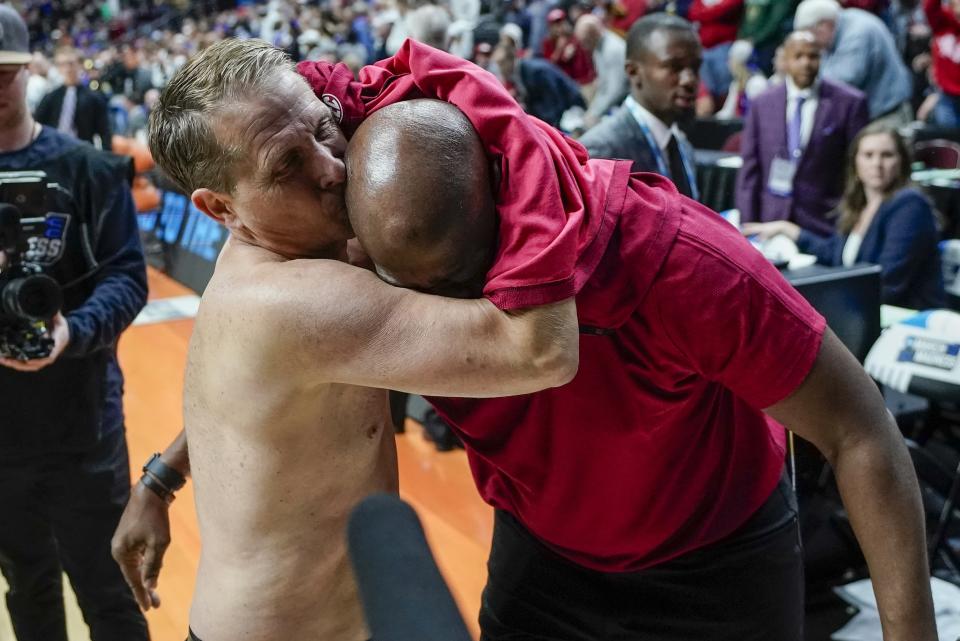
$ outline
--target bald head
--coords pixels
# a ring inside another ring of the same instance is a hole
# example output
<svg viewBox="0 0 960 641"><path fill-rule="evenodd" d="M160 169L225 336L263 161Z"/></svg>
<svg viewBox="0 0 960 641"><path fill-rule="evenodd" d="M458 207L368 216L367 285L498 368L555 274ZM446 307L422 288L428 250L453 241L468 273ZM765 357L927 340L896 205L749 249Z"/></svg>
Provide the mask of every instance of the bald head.
<svg viewBox="0 0 960 641"><path fill-rule="evenodd" d="M788 36L783 44L784 68L786 73L798 88L805 89L813 85L819 74L821 54L821 48L814 34L808 31L795 31Z"/></svg>
<svg viewBox="0 0 960 641"><path fill-rule="evenodd" d="M455 297L479 297L495 251L496 237L496 214L489 161L469 120L454 106L434 100L412 100L385 107L367 118L352 138L346 154L347 176L346 200L351 223L360 243L385 281L398 285Z"/></svg>
<svg viewBox="0 0 960 641"><path fill-rule="evenodd" d="M602 22L597 16L587 13L579 17L576 22L574 32L575 36L587 50L592 51L598 46L604 34L605 28Z"/></svg>

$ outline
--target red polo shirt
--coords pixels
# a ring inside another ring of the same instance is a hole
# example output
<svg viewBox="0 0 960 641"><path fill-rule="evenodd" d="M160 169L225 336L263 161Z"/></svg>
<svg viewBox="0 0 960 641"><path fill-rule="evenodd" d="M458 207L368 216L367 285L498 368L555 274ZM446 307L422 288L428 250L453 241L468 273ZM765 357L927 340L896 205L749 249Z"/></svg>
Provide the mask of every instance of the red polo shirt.
<svg viewBox="0 0 960 641"><path fill-rule="evenodd" d="M368 112L399 100L420 96L436 97L457 105L473 123L489 153L501 157L500 246L485 294L502 309L557 301L576 293L581 333L579 373L570 384L534 394L497 399L429 399L462 435L479 492L489 504L512 513L546 544L580 565L607 571L631 571L654 565L725 537L739 526L763 503L777 483L783 464L784 430L759 411L787 397L806 377L818 351L825 322L736 231L711 211L681 197L669 181L650 174L627 175L629 163L587 160L582 147L520 111L493 76L462 60L408 40L395 57L364 69L357 84L344 67L309 62L298 67L320 96L341 109L348 136Z"/></svg>

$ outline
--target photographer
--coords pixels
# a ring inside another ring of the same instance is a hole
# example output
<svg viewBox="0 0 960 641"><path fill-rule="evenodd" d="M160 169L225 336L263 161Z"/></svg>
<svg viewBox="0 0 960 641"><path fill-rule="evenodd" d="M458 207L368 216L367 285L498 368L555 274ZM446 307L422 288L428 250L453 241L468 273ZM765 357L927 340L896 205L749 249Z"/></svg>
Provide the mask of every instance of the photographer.
<svg viewBox="0 0 960 641"><path fill-rule="evenodd" d="M139 641L148 639L147 625L110 554L109 543L129 493L129 471L122 412L122 377L116 358L116 341L146 302L146 273L129 186L130 163L35 123L26 105L29 53L27 29L19 15L7 5L0 5L0 196L24 193L3 172L44 171L40 204L17 198L19 210L40 208L40 232L23 232L18 244L26 250L0 257L7 274L0 274L0 296L7 313L0 316L0 323L9 323L10 267L18 263L37 265L62 287L63 307L47 324L54 342L47 357L21 360L8 353L0 362L0 567L10 587L6 602L18 641L67 641L60 572L68 573L93 641Z"/></svg>

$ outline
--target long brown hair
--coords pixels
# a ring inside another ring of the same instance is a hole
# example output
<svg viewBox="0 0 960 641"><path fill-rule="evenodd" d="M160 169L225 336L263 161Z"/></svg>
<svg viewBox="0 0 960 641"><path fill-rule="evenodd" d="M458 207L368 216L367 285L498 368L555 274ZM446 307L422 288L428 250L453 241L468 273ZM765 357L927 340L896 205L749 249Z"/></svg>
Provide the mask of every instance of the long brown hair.
<svg viewBox="0 0 960 641"><path fill-rule="evenodd" d="M862 140L868 136L883 134L888 135L894 142L900 161L900 170L884 195L884 200L910 183L911 169L911 154L904 139L894 127L883 123L873 123L861 130L852 143L848 151L845 189L839 206L840 216L836 226L841 234L849 234L857 224L866 205L866 196L862 182L857 174L856 159Z"/></svg>

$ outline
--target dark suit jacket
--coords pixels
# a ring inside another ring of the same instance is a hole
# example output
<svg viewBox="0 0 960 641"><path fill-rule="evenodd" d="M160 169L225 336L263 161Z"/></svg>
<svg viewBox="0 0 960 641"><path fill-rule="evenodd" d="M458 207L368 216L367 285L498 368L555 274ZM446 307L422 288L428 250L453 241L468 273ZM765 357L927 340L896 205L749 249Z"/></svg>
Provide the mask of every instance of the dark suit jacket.
<svg viewBox="0 0 960 641"><path fill-rule="evenodd" d="M565 111L574 106L586 106L578 85L556 66L543 59L518 59L519 72L525 91L525 108L528 113L556 127Z"/></svg>
<svg viewBox="0 0 960 641"><path fill-rule="evenodd" d="M617 111L586 132L579 140L586 148L591 158L623 159L632 160L632 172L646 172L659 173L659 168L653 151L642 130L630 111L624 107L620 107Z"/></svg>
<svg viewBox="0 0 960 641"><path fill-rule="evenodd" d="M930 202L920 192L908 188L902 190L881 205L865 234L856 261L881 265L882 303L917 309L929 309L943 306L945 302L940 254L938 248L939 235ZM801 251L815 255L819 263L834 266L842 265L843 250L848 237L837 233L824 238L807 231L802 231L797 243Z"/></svg>
<svg viewBox="0 0 960 641"><path fill-rule="evenodd" d="M845 85L822 79L813 130L798 166L794 181L792 197L777 196L767 189L771 164L776 156L787 158L787 127L786 122L787 90L784 84L768 89L755 98L747 115L741 145L743 164L737 178L736 205L744 222L758 221L791 220L803 228L825 236L833 232L834 222L829 215L835 208L842 194L847 151L856 134L867 124L869 118L867 101L862 93Z"/></svg>
<svg viewBox="0 0 960 641"><path fill-rule="evenodd" d="M616 112L585 133L579 140L586 148L591 158L623 159L632 161L632 172L661 173L654 151L630 110L622 106ZM683 154L690 162L694 162L695 156L694 150L685 137L681 135L680 140Z"/></svg>
<svg viewBox="0 0 960 641"><path fill-rule="evenodd" d="M93 143L94 134L100 135L103 150L110 150L112 133L109 118L107 102L103 95L84 86L77 86L77 102L74 120L74 126L78 139ZM38 122L54 128L58 127L66 89L64 85L47 94L42 100L36 110L35 117Z"/></svg>

